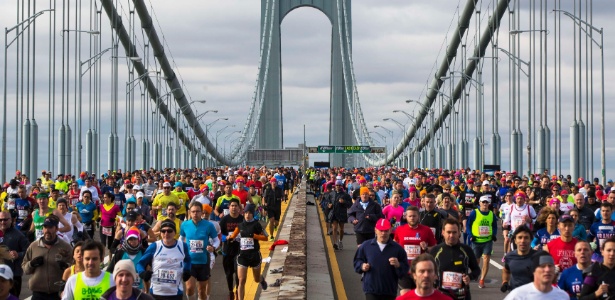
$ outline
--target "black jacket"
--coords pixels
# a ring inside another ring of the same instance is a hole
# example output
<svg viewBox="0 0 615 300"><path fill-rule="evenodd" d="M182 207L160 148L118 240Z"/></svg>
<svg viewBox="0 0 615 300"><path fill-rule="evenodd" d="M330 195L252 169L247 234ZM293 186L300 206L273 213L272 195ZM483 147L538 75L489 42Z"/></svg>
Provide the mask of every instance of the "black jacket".
<svg viewBox="0 0 615 300"><path fill-rule="evenodd" d="M358 220L358 223L354 225L354 231L357 233L375 233L375 226L377 221L384 216L380 205L374 201L369 201L365 210L362 206L360 200L357 200L350 208L348 212L348 222L353 222L354 220Z"/></svg>
<svg viewBox="0 0 615 300"><path fill-rule="evenodd" d="M12 226L5 231L3 239L0 243L0 245L6 246L10 251L16 251L18 255L17 259L11 260L5 262L11 269L15 276L23 276L23 270L21 266L26 251L30 243L25 235L18 230L13 226Z"/></svg>

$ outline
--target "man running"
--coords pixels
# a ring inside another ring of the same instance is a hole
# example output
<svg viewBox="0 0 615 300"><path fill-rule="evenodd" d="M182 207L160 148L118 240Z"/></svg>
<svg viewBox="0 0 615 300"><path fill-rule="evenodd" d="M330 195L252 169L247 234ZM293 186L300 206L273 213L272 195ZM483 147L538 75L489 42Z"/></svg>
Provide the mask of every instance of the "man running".
<svg viewBox="0 0 615 300"><path fill-rule="evenodd" d="M489 269L491 255L493 251L493 244L497 239L497 222L494 214L489 208L491 201L491 195L482 195L479 200L479 209L476 209L470 213L467 222L467 228L466 230L472 243L472 248L476 257L480 260L481 256L483 261L481 271L478 287L483 289L485 286L484 279L485 279Z"/></svg>

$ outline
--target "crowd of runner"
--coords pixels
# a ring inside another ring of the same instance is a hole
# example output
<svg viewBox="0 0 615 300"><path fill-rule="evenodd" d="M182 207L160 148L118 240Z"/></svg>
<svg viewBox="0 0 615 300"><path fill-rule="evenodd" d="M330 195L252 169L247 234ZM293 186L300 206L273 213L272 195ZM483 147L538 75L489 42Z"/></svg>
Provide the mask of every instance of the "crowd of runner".
<svg viewBox="0 0 615 300"><path fill-rule="evenodd" d="M493 243L503 242L505 256L492 259L503 262L501 290L505 299L615 299L615 222L612 217L615 201L615 188L612 180L603 186L596 177L593 181L577 178L550 175L546 172L529 176L498 171L491 174L470 170L408 170L400 168L363 168L359 169L308 169L305 173L310 187L315 193L327 223L327 234L331 236L334 249L343 249L344 245L357 248L354 263L355 272L361 274L363 291L368 299L471 299L471 288L484 288L493 252ZM353 226L355 241L344 241L345 226Z"/></svg>
<svg viewBox="0 0 615 300"><path fill-rule="evenodd" d="M273 241L276 235L282 205L300 178L299 170L291 168L262 168L174 169L126 172L117 171L98 175L84 172L76 176L43 171L40 177L30 181L28 176L17 171L14 178L2 186L0 197L0 293L0 299L19 299L26 274L30 277L25 283L32 294L30 299L144 299L209 299L211 289L228 289L228 299L244 299L248 269L252 269L253 278L264 291L269 286L260 272L261 257L259 241ZM214 265L220 255L227 285L212 287L209 282Z"/></svg>

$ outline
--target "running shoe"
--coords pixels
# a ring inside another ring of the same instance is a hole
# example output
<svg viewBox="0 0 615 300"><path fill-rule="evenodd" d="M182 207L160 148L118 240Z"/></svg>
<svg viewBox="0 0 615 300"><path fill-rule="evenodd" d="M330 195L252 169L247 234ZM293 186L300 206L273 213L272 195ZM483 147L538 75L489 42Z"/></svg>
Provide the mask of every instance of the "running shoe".
<svg viewBox="0 0 615 300"><path fill-rule="evenodd" d="M484 280L479 280L479 282L478 287L482 289L483 288L485 288L485 285Z"/></svg>
<svg viewBox="0 0 615 300"><path fill-rule="evenodd" d="M338 244L338 246L339 250L343 250L343 244L341 240L340 240Z"/></svg>
<svg viewBox="0 0 615 300"><path fill-rule="evenodd" d="M268 285L264 278L263 277L260 283L260 287L261 285L262 290L267 290L268 286Z"/></svg>
<svg viewBox="0 0 615 300"><path fill-rule="evenodd" d="M339 250L339 247L337 243L335 243L334 242L333 247L335 250Z"/></svg>

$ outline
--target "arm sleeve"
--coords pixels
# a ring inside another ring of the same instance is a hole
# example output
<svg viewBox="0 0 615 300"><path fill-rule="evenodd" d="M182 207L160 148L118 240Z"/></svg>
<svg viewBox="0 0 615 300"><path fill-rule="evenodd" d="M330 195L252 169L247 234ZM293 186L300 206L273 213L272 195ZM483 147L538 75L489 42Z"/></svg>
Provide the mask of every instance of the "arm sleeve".
<svg viewBox="0 0 615 300"><path fill-rule="evenodd" d="M364 248L362 244L357 250L357 251L353 259L355 272L361 274L363 273L362 269L362 265L363 263L367 263L367 258L365 257Z"/></svg>
<svg viewBox="0 0 615 300"><path fill-rule="evenodd" d="M596 299L594 292L598 289L598 281L597 283L598 278L594 275L592 274L588 274L590 275L586 276L583 282L581 291L581 295L579 299L580 300L585 300Z"/></svg>
<svg viewBox="0 0 615 300"><path fill-rule="evenodd" d="M136 266L136 270L138 274L146 270L146 267L151 264L153 257L154 254L156 249L157 243L153 243L148 246L148 247L139 261Z"/></svg>
<svg viewBox="0 0 615 300"><path fill-rule="evenodd" d="M468 238L472 238L472 225L476 217L476 211L474 210L473 209L468 217L466 224L466 232L468 236Z"/></svg>
<svg viewBox="0 0 615 300"><path fill-rule="evenodd" d="M231 240L235 238L239 235L240 232L239 227L236 227L234 231L230 236L228 239Z"/></svg>
<svg viewBox="0 0 615 300"><path fill-rule="evenodd" d="M186 243L185 242L181 242L184 250L184 254L185 252L186 254L184 257L184 263L183 272L190 272L191 268L191 258L189 254L188 256L189 250L189 249Z"/></svg>

